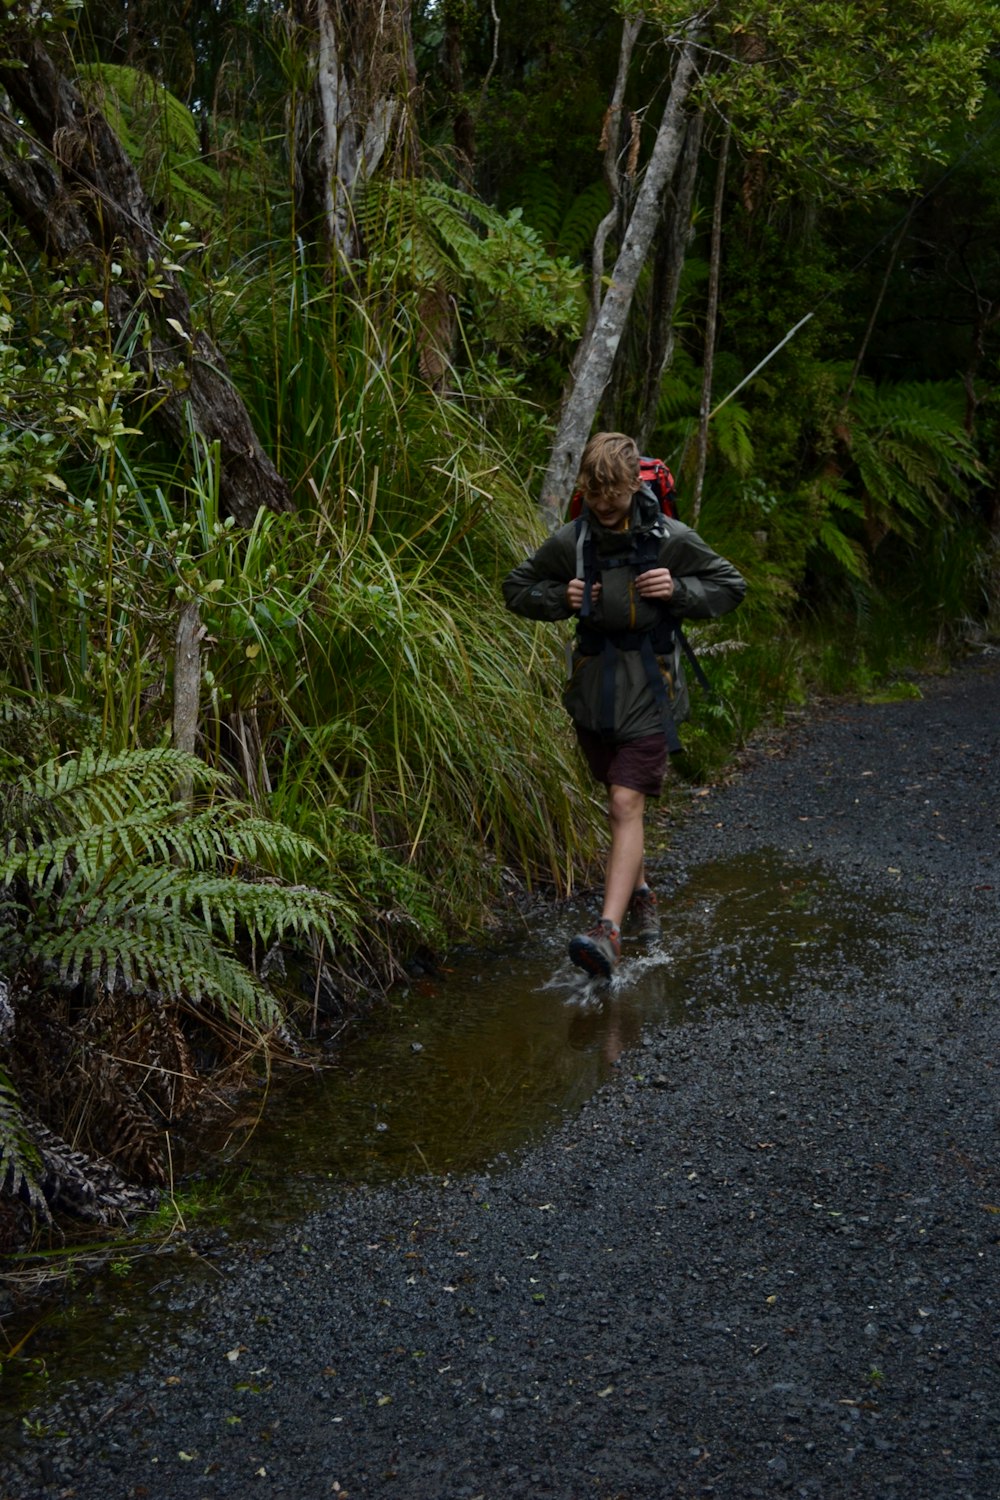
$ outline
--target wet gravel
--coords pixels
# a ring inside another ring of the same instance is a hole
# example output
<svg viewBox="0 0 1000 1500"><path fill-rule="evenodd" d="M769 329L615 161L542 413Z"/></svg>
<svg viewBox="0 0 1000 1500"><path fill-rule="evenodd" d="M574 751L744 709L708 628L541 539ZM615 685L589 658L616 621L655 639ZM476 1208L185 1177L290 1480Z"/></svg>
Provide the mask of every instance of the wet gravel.
<svg viewBox="0 0 1000 1500"><path fill-rule="evenodd" d="M770 1005L701 1007L689 1024L656 1026L622 1059L612 1081L525 1158L470 1177L344 1192L279 1242L233 1256L201 1291L186 1328L153 1344L145 1367L113 1387L73 1386L37 1416L46 1430L6 1455L7 1496L208 1500L256 1494L289 1500L549 1497L604 1500L791 1495L837 1500L995 1500L1000 1494L1000 1381L997 1130L1000 987L997 935L1000 660L994 655L922 684L922 701L828 707L752 753L732 784L697 799L675 835L670 869L682 877L705 861L768 850L821 867L856 898L896 913L874 964L827 965Z"/></svg>

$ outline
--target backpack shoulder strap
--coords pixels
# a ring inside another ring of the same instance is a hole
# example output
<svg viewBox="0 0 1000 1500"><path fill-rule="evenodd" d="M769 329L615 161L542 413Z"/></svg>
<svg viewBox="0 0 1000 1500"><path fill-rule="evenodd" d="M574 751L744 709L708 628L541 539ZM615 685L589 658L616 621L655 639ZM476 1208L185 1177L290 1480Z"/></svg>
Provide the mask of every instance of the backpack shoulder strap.
<svg viewBox="0 0 1000 1500"><path fill-rule="evenodd" d="M576 520L576 577L584 581L584 593L579 615L580 619L587 619L592 613L592 588L596 575L596 549L591 528L585 511Z"/></svg>

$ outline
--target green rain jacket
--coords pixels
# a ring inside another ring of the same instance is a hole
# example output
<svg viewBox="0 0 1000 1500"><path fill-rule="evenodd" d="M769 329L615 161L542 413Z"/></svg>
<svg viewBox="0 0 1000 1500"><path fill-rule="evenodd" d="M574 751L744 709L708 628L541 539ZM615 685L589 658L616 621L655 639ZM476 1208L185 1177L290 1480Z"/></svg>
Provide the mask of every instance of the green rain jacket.
<svg viewBox="0 0 1000 1500"><path fill-rule="evenodd" d="M664 516L655 497L643 487L634 498L628 531L609 531L588 514L602 588L586 630L590 632L628 632L637 634L655 629L663 613L671 620L716 618L735 608L745 595L746 583L738 571L710 548L696 532L679 521ZM578 575L578 524L570 521L553 533L529 559L511 571L502 584L506 605L512 612L535 620L560 621L574 616L566 597L566 584ZM614 741L625 742L663 731L663 720L638 649L621 649L616 652L614 694ZM581 652L579 628L563 702L575 723L601 733L602 656ZM657 566L669 568L676 586L670 601L644 600L635 589L635 572L630 566L600 566L630 553L637 531L655 534L658 544ZM688 702L678 641L668 655L657 656L677 723L687 716Z"/></svg>

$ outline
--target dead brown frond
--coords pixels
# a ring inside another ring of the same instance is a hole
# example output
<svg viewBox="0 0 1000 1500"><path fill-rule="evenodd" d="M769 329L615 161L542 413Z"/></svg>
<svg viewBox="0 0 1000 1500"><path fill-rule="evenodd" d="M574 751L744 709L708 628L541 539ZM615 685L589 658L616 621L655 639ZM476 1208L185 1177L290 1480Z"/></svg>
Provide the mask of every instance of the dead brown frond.
<svg viewBox="0 0 1000 1500"><path fill-rule="evenodd" d="M641 134L639 116L630 110L628 118L630 137L625 170L628 181L634 181L638 166Z"/></svg>

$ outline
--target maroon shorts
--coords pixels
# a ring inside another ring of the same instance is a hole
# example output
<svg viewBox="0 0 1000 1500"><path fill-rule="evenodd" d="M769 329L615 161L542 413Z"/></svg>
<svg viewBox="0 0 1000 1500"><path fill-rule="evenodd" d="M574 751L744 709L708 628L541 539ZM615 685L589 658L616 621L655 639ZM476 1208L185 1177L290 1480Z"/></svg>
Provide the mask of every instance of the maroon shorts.
<svg viewBox="0 0 1000 1500"><path fill-rule="evenodd" d="M662 789L668 756L668 749L665 735L661 733L622 743L605 740L600 734L578 725L574 725L578 740L593 774L597 780L607 785L620 785L653 797L659 796Z"/></svg>

